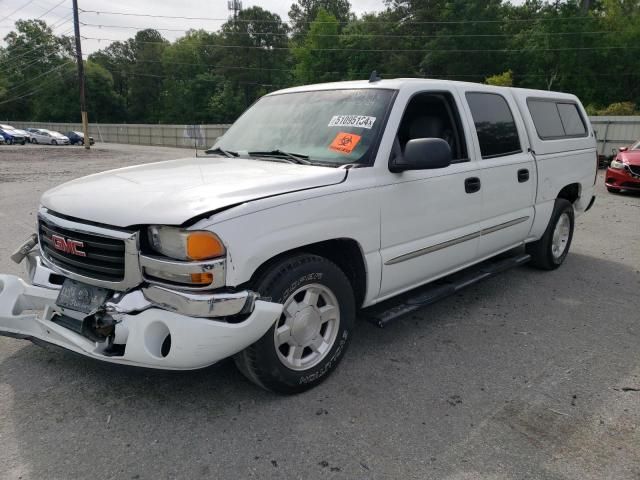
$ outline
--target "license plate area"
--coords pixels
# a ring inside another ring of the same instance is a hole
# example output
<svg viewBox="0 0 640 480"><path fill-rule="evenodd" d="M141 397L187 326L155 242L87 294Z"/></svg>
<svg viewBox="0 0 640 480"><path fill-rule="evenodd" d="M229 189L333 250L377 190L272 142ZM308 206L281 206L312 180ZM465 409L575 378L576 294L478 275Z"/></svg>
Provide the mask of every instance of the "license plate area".
<svg viewBox="0 0 640 480"><path fill-rule="evenodd" d="M89 285L70 279L65 279L57 297L56 304L63 309L67 309L83 313L88 315L96 312L105 302L112 291L106 289Z"/></svg>

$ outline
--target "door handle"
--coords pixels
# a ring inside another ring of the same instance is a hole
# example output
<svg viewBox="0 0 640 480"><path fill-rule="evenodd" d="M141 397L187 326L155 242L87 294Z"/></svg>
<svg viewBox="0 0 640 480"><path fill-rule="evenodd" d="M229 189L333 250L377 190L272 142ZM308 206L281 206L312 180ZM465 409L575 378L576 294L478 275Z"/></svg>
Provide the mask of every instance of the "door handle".
<svg viewBox="0 0 640 480"><path fill-rule="evenodd" d="M517 173L518 182L521 183L527 182L529 179L529 170L527 169L519 169Z"/></svg>
<svg viewBox="0 0 640 480"><path fill-rule="evenodd" d="M468 194L474 193L479 191L481 187L481 182L479 178L477 177L472 177L465 179L465 189L466 193L470 193Z"/></svg>

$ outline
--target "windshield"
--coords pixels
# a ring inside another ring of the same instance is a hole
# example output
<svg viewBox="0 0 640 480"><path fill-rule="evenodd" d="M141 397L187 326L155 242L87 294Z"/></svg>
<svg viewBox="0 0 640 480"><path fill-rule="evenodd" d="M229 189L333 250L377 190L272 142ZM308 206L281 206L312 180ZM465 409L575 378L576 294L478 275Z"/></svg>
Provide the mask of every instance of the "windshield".
<svg viewBox="0 0 640 480"><path fill-rule="evenodd" d="M640 141L636 142L636 143L632 145L630 149L633 150L640 150Z"/></svg>
<svg viewBox="0 0 640 480"><path fill-rule="evenodd" d="M370 150L377 140L386 113L394 94L394 90L376 89L350 89L340 90L313 91L281 94L263 97L238 119L213 148L245 155L255 152L284 152L307 157L311 163L328 163L336 166L366 161Z"/></svg>

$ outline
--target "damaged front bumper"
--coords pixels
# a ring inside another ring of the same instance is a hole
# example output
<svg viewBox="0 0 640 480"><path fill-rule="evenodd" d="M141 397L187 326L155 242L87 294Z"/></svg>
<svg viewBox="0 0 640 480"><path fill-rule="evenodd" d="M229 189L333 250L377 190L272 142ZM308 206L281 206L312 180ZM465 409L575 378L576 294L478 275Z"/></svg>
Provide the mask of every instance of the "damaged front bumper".
<svg viewBox="0 0 640 480"><path fill-rule="evenodd" d="M64 311L56 303L60 287L55 281L57 274L44 265L38 255L32 252L26 255L30 284L13 275L0 275L0 335L53 344L86 356L107 362L159 369L186 370L205 367L241 351L262 337L282 313L282 305L258 299L254 292L248 291L233 293L187 293L156 286L142 287L125 293L115 292L101 308L101 314L110 320L109 334L102 339L93 338L65 325L61 318L68 318L72 322L82 318L77 312Z"/></svg>

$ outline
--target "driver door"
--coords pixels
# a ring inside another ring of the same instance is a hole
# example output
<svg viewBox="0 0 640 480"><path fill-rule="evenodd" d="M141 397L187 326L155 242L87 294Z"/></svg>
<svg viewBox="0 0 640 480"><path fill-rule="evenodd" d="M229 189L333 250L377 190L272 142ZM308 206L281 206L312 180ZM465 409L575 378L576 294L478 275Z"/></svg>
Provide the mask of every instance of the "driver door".
<svg viewBox="0 0 640 480"><path fill-rule="evenodd" d="M452 148L453 162L450 166L440 169L408 171L397 173L386 172L390 183L383 188L383 200L381 208L381 238L382 276L380 298L389 297L430 281L472 263L477 256L479 236L477 223L481 217L483 206L483 194L480 188L478 164L473 155L475 151L467 125L460 120L460 100L455 90L416 92L408 103L398 129L396 145L402 149L408 140L415 138L436 137L445 139Z"/></svg>

